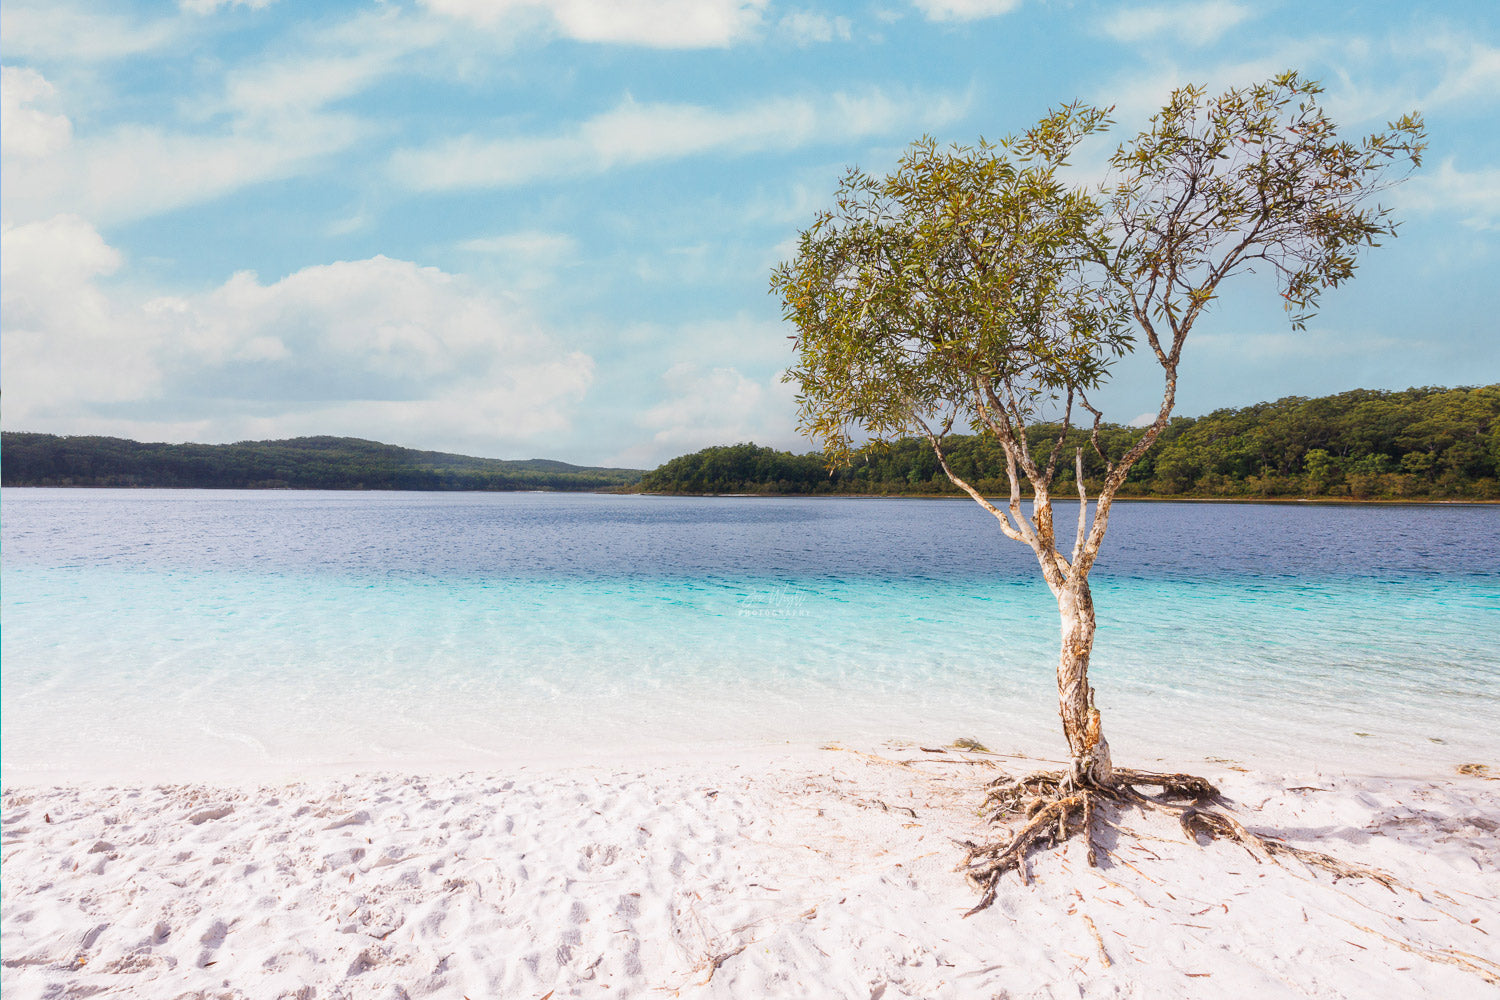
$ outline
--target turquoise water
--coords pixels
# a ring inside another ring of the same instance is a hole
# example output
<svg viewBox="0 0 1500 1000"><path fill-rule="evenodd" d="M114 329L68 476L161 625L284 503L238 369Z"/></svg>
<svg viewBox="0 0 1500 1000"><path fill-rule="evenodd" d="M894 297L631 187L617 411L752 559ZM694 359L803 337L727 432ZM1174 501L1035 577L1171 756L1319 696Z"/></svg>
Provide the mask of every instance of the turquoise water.
<svg viewBox="0 0 1500 1000"><path fill-rule="evenodd" d="M753 743L979 738L996 750L1059 753L1052 672L1057 638L1056 606L1025 560L972 505L941 501L791 501L518 495L299 494L6 490L3 499L3 762L7 780L92 774L154 775L358 766L480 765L524 758L724 747ZM1494 758L1500 636L1500 511L1483 508L1330 508L1137 504L1118 510L1095 590L1100 625L1092 677L1119 760L1189 764L1214 755L1264 765L1411 772Z"/></svg>

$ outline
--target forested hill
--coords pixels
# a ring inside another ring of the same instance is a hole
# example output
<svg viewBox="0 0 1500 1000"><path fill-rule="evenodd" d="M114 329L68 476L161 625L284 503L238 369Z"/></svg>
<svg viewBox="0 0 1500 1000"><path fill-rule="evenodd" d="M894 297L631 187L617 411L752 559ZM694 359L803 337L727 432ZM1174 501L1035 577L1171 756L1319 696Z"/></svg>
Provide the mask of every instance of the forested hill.
<svg viewBox="0 0 1500 1000"><path fill-rule="evenodd" d="M6 486L46 486L456 490L594 490L629 487L643 475L639 470L584 467L548 460L507 461L414 450L355 438L313 437L219 445L144 443L118 438L7 432L0 436L0 480Z"/></svg>
<svg viewBox="0 0 1500 1000"><path fill-rule="evenodd" d="M1393 392L1358 390L1316 399L1292 397L1238 409L1222 409L1199 418L1176 417L1150 452L1133 468L1120 495L1188 498L1500 499L1500 384L1477 388L1424 388ZM851 467L829 471L822 453L797 455L748 444L711 448L670 461L642 478L640 490L669 493L861 494L957 494L924 440L908 439L862 457ZM991 437L957 437L946 450L953 470L988 495L1007 495L1001 449ZM1106 454L1119 455L1142 430L1109 424L1102 432ZM1065 454L1085 446L1087 485L1097 488L1103 465L1076 430ZM1035 455L1055 438L1056 426L1031 427L1030 445ZM1067 497L1073 490L1071 469L1061 473L1054 494Z"/></svg>

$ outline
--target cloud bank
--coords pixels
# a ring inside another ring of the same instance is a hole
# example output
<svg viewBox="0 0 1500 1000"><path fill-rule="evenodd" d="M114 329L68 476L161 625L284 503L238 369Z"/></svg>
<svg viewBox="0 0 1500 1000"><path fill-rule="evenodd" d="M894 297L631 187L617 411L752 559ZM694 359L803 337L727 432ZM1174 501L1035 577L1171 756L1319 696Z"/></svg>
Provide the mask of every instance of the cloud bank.
<svg viewBox="0 0 1500 1000"><path fill-rule="evenodd" d="M593 377L592 358L567 348L528 317L523 307L439 269L381 256L309 267L267 284L248 271L201 295L140 297L102 281L120 267L122 257L87 223L73 215L4 229L0 320L6 332L0 350L8 424L66 431L217 440L316 433L355 434L402 442L420 428L421 443L497 455L523 446L537 436L566 433Z"/></svg>

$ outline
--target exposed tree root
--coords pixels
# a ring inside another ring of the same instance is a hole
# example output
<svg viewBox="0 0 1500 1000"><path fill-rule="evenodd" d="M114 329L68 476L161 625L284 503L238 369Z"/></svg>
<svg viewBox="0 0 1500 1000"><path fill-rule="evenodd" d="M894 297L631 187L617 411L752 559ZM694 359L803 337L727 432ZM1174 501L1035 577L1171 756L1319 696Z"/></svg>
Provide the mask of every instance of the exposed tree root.
<svg viewBox="0 0 1500 1000"><path fill-rule="evenodd" d="M989 784L981 808L990 824L1000 824L1018 814L1025 817L1021 828L1004 838L986 843L961 842L968 852L959 868L982 895L966 916L982 911L994 902L997 884L1004 873L1014 870L1025 884L1030 882L1028 857L1034 850L1060 844L1080 833L1087 843L1087 863L1097 865L1096 812L1100 803L1113 803L1174 814L1188 837L1196 841L1199 834L1234 841L1262 861L1290 857L1334 874L1335 879L1347 877L1368 878L1392 890L1408 888L1385 872L1254 834L1227 813L1209 807L1221 801L1219 791L1203 777L1115 768L1110 785L1097 785L1080 779L1071 772L1038 772L1018 778L1001 778Z"/></svg>
<svg viewBox="0 0 1500 1000"><path fill-rule="evenodd" d="M1179 818L1184 832L1195 840L1198 833L1205 833L1211 839L1222 837L1243 845L1253 855L1262 860L1283 857L1295 858L1310 866L1320 868L1332 873L1336 879L1346 877L1368 878L1392 891L1409 888L1389 874L1378 869L1346 862L1327 854L1293 846L1278 840L1263 838L1251 833L1227 813L1191 809L1181 810Z"/></svg>

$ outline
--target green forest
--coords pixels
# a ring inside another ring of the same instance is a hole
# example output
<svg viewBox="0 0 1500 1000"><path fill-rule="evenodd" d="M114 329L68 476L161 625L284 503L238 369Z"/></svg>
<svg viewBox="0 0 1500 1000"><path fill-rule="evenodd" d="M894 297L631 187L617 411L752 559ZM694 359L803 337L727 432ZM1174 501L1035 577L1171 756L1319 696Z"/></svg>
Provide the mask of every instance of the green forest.
<svg viewBox="0 0 1500 1000"><path fill-rule="evenodd" d="M120 438L7 432L0 436L0 480L6 486L160 487L512 491L519 490L584 491L631 487L643 474L638 470L584 467L548 460L505 461L415 450L355 438L308 437L276 441L250 441L222 445L143 443Z"/></svg>
<svg viewBox="0 0 1500 1000"><path fill-rule="evenodd" d="M653 471L584 467L548 460L506 461L416 450L352 438L315 437L218 445L143 443L118 438L7 432L0 436L0 480L6 486L60 486L431 490L608 490L695 494L740 493L775 495L957 495L925 441L911 438L860 455L852 466L829 469L823 453L796 454L750 444L713 447L673 459ZM1247 407L1217 410L1201 418L1176 417L1151 451L1134 467L1120 495L1165 498L1318 498L1356 500L1500 500L1500 384L1476 388L1417 388L1400 391L1358 390L1321 398L1291 397ZM1005 495L1002 449L991 437L954 436L946 450L953 470L989 495ZM1085 447L1085 484L1096 490L1103 465L1087 443L1086 432L1073 429L1065 453ZM1120 454L1141 430L1108 423L1100 432L1106 454ZM1028 431L1033 454L1051 446L1057 427L1040 423ZM1069 471L1058 489L1059 495L1074 491Z"/></svg>
<svg viewBox="0 0 1500 1000"><path fill-rule="evenodd" d="M1320 498L1349 500L1500 499L1500 384L1474 388L1415 388L1402 391L1357 390L1320 398L1290 397L1246 407L1221 409L1199 418L1176 417L1152 449L1135 465L1119 495L1161 498ZM830 470L822 453L795 454L747 444L711 448L671 460L643 477L638 487L644 492L705 493L904 495L960 494L944 475L927 441L908 437L890 446L861 454L851 466ZM956 435L945 449L954 472L988 495L1006 495L1003 454L993 437ZM1085 448L1085 484L1094 491L1104 466L1088 444L1086 432L1072 429L1064 446L1070 470L1075 447ZM1142 430L1109 423L1100 430L1105 454L1120 455ZM1031 453L1044 455L1059 431L1056 425L1039 424L1028 429ZM1055 490L1060 497L1076 490L1069 470Z"/></svg>

